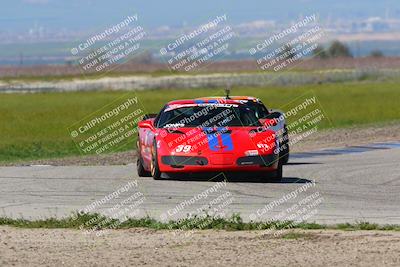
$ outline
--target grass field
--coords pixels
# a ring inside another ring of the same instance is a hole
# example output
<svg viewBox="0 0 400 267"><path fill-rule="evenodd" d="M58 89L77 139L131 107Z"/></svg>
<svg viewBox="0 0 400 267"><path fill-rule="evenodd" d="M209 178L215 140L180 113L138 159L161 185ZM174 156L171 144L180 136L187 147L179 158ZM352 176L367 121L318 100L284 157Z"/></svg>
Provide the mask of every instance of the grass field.
<svg viewBox="0 0 400 267"><path fill-rule="evenodd" d="M9 94L0 94L0 132L2 136L0 140L0 161L13 161L79 155L79 151L69 136L68 127L95 111L105 106L118 97L124 96L128 92L76 92L72 93ZM304 94L315 94L331 123L327 119L321 123L322 128L339 127L376 123L381 123L400 120L400 87L396 82L373 83L365 82L363 83L328 84L294 87L238 88L234 89L234 95L253 95L261 98L265 104L272 108L279 108L284 110L291 101ZM176 90L141 91L136 94L148 114L158 112L162 105L166 102L173 99L189 98L213 95L223 95L223 90L208 89ZM119 149L124 150L132 147L126 146Z"/></svg>

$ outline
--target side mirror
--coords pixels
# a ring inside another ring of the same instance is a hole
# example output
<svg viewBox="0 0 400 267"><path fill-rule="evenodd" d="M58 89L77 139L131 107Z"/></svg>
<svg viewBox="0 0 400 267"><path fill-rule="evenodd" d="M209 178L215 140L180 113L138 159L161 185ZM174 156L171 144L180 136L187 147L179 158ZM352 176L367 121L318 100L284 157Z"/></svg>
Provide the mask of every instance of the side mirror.
<svg viewBox="0 0 400 267"><path fill-rule="evenodd" d="M278 121L275 119L263 118L265 119L259 119L260 123L265 126L267 127L276 126Z"/></svg>
<svg viewBox="0 0 400 267"><path fill-rule="evenodd" d="M269 114L267 116L268 119L281 119L279 120L283 119L280 117L284 115L280 112L274 111Z"/></svg>
<svg viewBox="0 0 400 267"><path fill-rule="evenodd" d="M264 125L268 127L275 126L280 122L283 120L284 122L284 118L282 114L283 113L277 112L276 111L271 113L265 118L261 119L260 118L260 122Z"/></svg>
<svg viewBox="0 0 400 267"><path fill-rule="evenodd" d="M143 128L147 129L154 130L153 120L152 122L152 120L143 120L139 122L138 121L138 126L139 128Z"/></svg>
<svg viewBox="0 0 400 267"><path fill-rule="evenodd" d="M157 117L158 114L145 114L142 119L142 120L146 120Z"/></svg>

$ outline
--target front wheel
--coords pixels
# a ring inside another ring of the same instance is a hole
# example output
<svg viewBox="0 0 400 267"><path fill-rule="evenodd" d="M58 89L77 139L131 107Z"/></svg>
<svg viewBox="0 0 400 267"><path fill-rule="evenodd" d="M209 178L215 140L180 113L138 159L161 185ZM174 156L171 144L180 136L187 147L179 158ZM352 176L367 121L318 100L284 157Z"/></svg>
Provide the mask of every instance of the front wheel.
<svg viewBox="0 0 400 267"><path fill-rule="evenodd" d="M275 172L274 170L273 176L272 178L274 182L281 182L281 181L283 177L283 167L282 163L278 163L278 168Z"/></svg>
<svg viewBox="0 0 400 267"><path fill-rule="evenodd" d="M287 149L284 149L280 156L280 160L282 164L288 164L289 160L289 148L287 147ZM285 145L287 146L289 145Z"/></svg>
<svg viewBox="0 0 400 267"><path fill-rule="evenodd" d="M150 172L145 170L144 165L143 167L142 159L139 157L137 160L137 173L139 177L147 177L151 176Z"/></svg>
<svg viewBox="0 0 400 267"><path fill-rule="evenodd" d="M156 142L154 142L152 154L151 169L151 174L154 180L160 180L162 179L161 176L162 173L161 172L159 169L158 162L157 147Z"/></svg>
<svg viewBox="0 0 400 267"><path fill-rule="evenodd" d="M289 161L289 150L290 152L289 146L289 142L288 131L285 124L284 128L285 130L283 137L283 140L281 146L281 150L279 154L280 160L282 163L283 164L287 164Z"/></svg>
<svg viewBox="0 0 400 267"><path fill-rule="evenodd" d="M279 161L277 170L273 171L274 172L265 173L264 176L263 180L267 182L273 182L277 183L282 181L283 175L283 166L281 162L280 163Z"/></svg>

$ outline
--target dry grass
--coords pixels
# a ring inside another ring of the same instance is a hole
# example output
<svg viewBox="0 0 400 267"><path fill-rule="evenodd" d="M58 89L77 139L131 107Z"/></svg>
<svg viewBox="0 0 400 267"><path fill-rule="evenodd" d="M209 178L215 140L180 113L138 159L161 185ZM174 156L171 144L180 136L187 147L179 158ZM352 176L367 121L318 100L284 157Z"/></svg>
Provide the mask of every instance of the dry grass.
<svg viewBox="0 0 400 267"><path fill-rule="evenodd" d="M297 61L295 69L301 71L339 69L368 69L373 68L377 69L388 68L400 68L400 57L384 57L380 58L367 57L363 58L335 58L322 60L317 58ZM44 65L42 66L30 66L22 67L6 66L0 67L0 78L14 78L19 77L49 79L53 77L72 78L77 76L80 77L94 75L98 77L99 73L83 73L79 66L57 65ZM167 65L162 63L153 63L149 64L137 63L127 63L121 65L106 75L110 75L147 74L160 75L165 75L172 74ZM198 71L202 73L227 72L246 72L261 71L254 60L244 60L240 61L219 61L209 65L208 67Z"/></svg>

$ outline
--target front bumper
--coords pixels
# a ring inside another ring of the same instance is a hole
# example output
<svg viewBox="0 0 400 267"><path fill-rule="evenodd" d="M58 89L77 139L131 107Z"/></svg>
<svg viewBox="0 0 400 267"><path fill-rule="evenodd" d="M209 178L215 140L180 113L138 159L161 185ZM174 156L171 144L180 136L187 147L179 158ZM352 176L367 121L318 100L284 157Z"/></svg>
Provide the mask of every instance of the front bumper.
<svg viewBox="0 0 400 267"><path fill-rule="evenodd" d="M232 172L239 171L252 171L256 172L265 171L275 171L278 167L278 162L279 158L278 155L273 154L254 156L233 157L230 155L219 154L221 155L199 156L186 156L164 155L160 155L159 164L160 171L165 172L209 172L228 171Z"/></svg>

